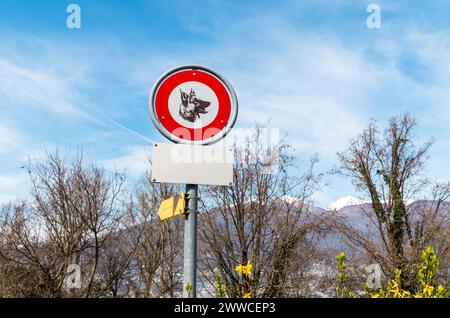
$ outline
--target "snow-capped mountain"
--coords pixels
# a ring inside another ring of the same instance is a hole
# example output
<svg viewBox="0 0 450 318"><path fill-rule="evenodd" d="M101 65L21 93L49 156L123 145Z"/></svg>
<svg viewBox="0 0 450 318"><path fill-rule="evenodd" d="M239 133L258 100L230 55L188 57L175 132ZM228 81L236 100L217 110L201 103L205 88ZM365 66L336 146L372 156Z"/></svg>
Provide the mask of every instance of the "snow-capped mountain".
<svg viewBox="0 0 450 318"><path fill-rule="evenodd" d="M369 200L363 200L356 198L352 196L348 196L340 198L339 199L331 203L327 206L326 210L333 211L337 211L343 208L347 207L358 206L366 204L370 204L372 202ZM405 200L405 205L409 206L416 202L415 200L407 199L409 200Z"/></svg>
<svg viewBox="0 0 450 318"><path fill-rule="evenodd" d="M327 206L326 210L334 211L335 210L337 211L345 207L361 205L366 203L370 203L370 201L366 201L359 199L356 198L352 196L348 196L340 198L339 199L331 203Z"/></svg>

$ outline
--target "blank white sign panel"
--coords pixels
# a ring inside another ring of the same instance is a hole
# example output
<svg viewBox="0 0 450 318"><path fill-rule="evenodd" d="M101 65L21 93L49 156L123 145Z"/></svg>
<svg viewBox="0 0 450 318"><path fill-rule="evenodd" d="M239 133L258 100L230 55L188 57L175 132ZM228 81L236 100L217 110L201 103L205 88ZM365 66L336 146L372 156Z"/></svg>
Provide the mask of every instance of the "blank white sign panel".
<svg viewBox="0 0 450 318"><path fill-rule="evenodd" d="M152 182L173 183L195 184L214 185L220 185L227 186L232 185L233 179L232 150L224 145L218 146L207 146L179 144L155 144L152 153Z"/></svg>

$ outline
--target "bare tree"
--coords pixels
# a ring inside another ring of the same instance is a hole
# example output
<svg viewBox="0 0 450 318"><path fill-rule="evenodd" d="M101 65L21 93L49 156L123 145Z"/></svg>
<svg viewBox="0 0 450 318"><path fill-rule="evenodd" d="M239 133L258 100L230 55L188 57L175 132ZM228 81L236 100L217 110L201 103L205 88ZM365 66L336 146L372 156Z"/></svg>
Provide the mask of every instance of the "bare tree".
<svg viewBox="0 0 450 318"><path fill-rule="evenodd" d="M181 255L183 246L182 243L182 220L179 218L172 218L164 221L160 221L157 214L158 208L161 201L179 193L180 189L179 186L171 184L153 184L148 174L142 180L136 191L135 206L134 213L137 226L131 231L143 231L140 239L136 241L137 247L133 263L135 274L134 280L129 282L133 287L134 293L139 297L175 297L182 290L181 285L181 277L182 264Z"/></svg>
<svg viewBox="0 0 450 318"><path fill-rule="evenodd" d="M419 196L429 187L430 181L423 177L423 171L431 141L417 147L415 134L416 120L408 114L392 118L382 134L373 121L352 143L347 150L338 154L340 166L337 170L338 173L351 179L356 188L368 196L371 201L371 208L363 211L378 232L374 234L356 228L339 219L338 226L351 245L361 248L370 255L371 259L381 264L386 273L391 276L395 269L401 269L403 288L414 290L416 282L415 273L419 254L427 244L442 243L442 230L448 226L449 217L448 208L444 203L450 195L449 185L436 185L431 194L430 202L408 204L410 200ZM442 250L448 251L448 239L444 238L445 246Z"/></svg>
<svg viewBox="0 0 450 318"><path fill-rule="evenodd" d="M314 167L317 160L313 159L304 174L299 177L291 177L289 169L294 169L295 162L288 144L283 142L264 148L263 127L258 125L255 129L255 135L248 139L244 147L235 146L234 183L232 187L203 187L203 206L200 218L200 237L202 261L202 281L205 286L214 284L215 273L219 274L225 285L226 293L229 297L240 297L244 293L250 293L254 296L271 297L291 296L298 276L293 275L305 269L309 260L301 251L313 237L307 237L317 229L315 220L311 215L307 199L320 187L320 175L314 175ZM234 269L238 264L246 264L248 260L253 264L253 272L251 276L240 277Z"/></svg>
<svg viewBox="0 0 450 318"><path fill-rule="evenodd" d="M107 242L115 231L125 213L122 207L124 175L120 173L109 174L94 165L85 166L81 153L74 157L62 156L58 151L52 154L48 152L42 161L30 163L28 169L31 177L32 193L30 200L7 207L2 211L2 246L0 250L0 257L9 264L10 268L15 268L30 274L15 282L17 289L22 296L60 297L67 295L88 297L105 295L105 283L98 280L98 270L102 254ZM82 269L83 284L80 288L69 293L65 287L66 270L69 264L78 264Z"/></svg>

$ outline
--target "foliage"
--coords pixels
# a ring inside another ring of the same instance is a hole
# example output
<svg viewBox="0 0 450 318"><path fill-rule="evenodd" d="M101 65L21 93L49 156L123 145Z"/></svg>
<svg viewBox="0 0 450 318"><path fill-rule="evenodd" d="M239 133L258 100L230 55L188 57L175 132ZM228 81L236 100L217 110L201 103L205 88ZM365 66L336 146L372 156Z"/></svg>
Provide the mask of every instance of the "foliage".
<svg viewBox="0 0 450 318"><path fill-rule="evenodd" d="M408 291L401 289L401 271L397 269L395 272L395 278L389 281L385 289L384 290L380 290L376 293L371 294L371 298L445 298L450 297L450 291L446 290L442 285L437 285L437 271L439 267L439 263L432 247L428 246L422 253L421 257L422 259L422 263L417 274L421 285L421 291L416 293L412 293Z"/></svg>
<svg viewBox="0 0 450 318"><path fill-rule="evenodd" d="M422 253L422 258L423 262L418 272L418 277L420 282L422 286L429 285L435 285L437 280L436 274L439 266L439 263L433 249L429 245Z"/></svg>
<svg viewBox="0 0 450 318"><path fill-rule="evenodd" d="M346 255L342 252L341 252L336 256L337 260L338 280L338 284L336 287L336 292L338 296L338 297L347 298L353 298L356 296L350 291L349 291L347 286L346 285L347 280L346 269L346 261L347 263Z"/></svg>
<svg viewBox="0 0 450 318"><path fill-rule="evenodd" d="M215 286L216 292L215 297L218 298L224 298L225 296L225 286L219 272L217 271L215 275Z"/></svg>

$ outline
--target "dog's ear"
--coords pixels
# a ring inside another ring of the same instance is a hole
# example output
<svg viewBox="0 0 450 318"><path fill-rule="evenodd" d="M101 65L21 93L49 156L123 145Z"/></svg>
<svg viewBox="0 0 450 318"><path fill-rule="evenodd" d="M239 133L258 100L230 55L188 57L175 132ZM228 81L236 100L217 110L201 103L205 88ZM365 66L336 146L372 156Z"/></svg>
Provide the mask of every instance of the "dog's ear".
<svg viewBox="0 0 450 318"><path fill-rule="evenodd" d="M203 114L207 113L206 108L208 108L209 107L211 103L208 101L196 100L198 101L198 105L195 109L198 113L202 113Z"/></svg>
<svg viewBox="0 0 450 318"><path fill-rule="evenodd" d="M187 102L188 100L188 95L180 89L181 97L182 102Z"/></svg>

